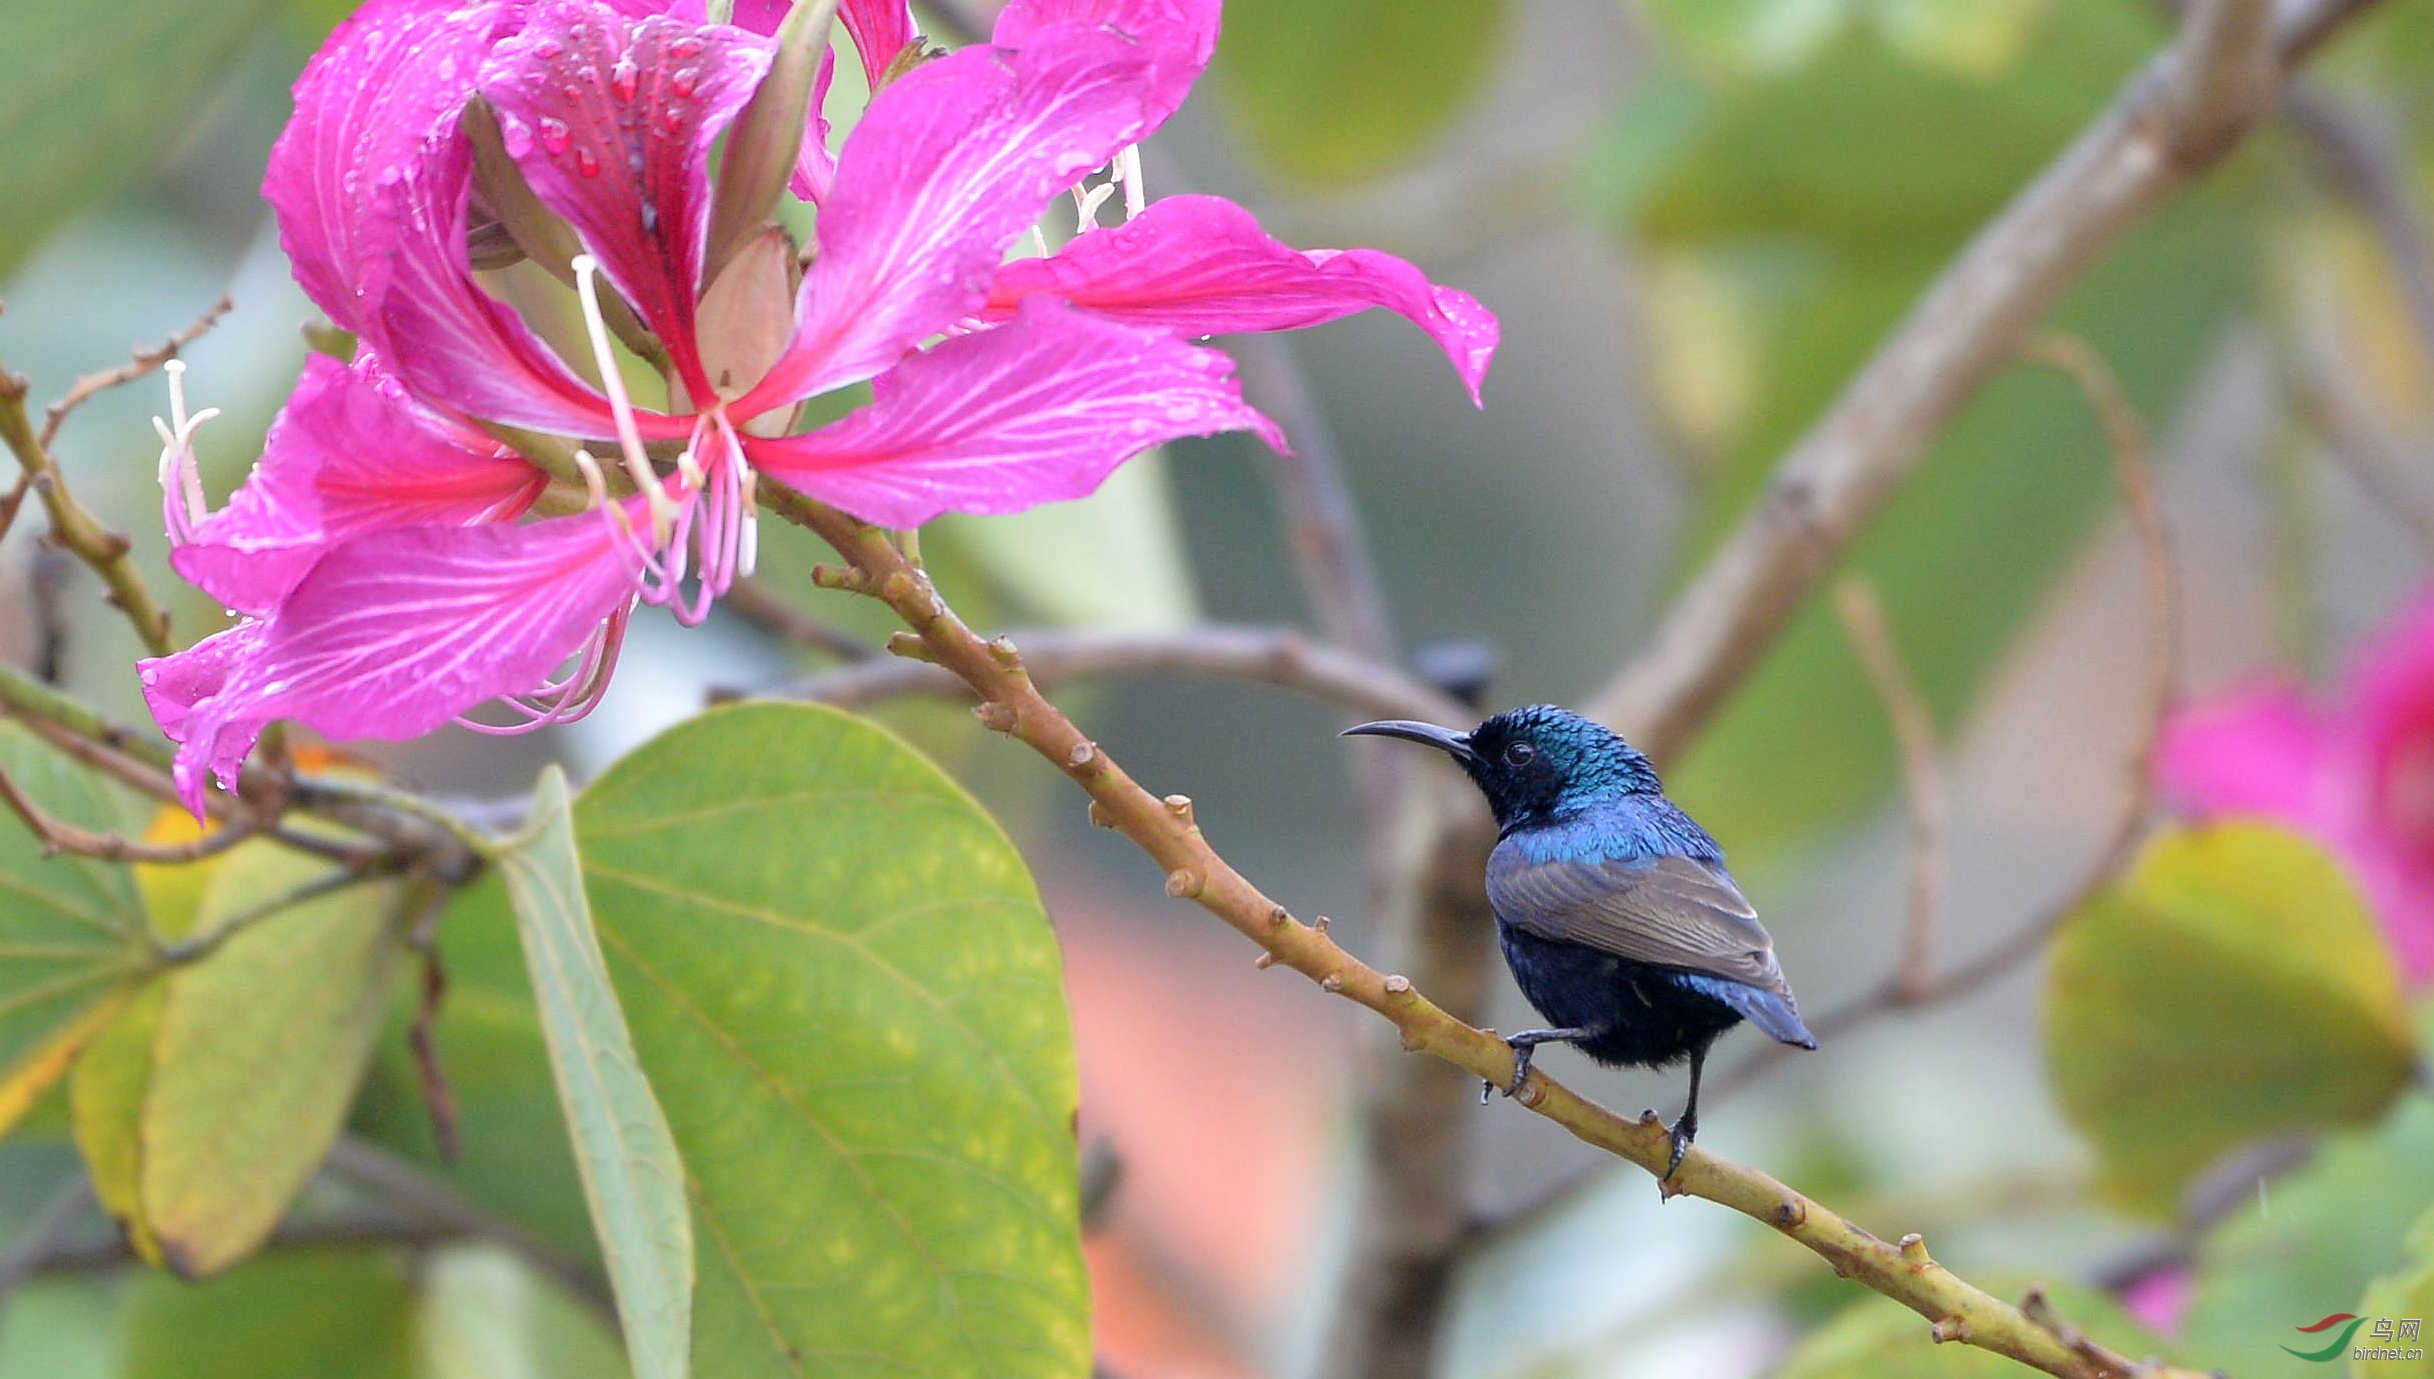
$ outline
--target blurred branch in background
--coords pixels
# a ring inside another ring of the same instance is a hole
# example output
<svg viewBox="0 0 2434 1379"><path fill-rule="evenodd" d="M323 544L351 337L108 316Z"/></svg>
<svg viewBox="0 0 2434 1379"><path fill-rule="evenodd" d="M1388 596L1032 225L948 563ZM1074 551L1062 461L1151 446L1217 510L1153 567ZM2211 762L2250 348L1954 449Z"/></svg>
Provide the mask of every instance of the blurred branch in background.
<svg viewBox="0 0 2434 1379"><path fill-rule="evenodd" d="M2434 238L2413 199L2403 152L2393 134L2367 114L2301 81L2286 93L2283 112L2287 122L2307 145L2321 174L2333 190L2355 203L2378 235L2398 282L2412 322L2427 352L2434 353Z"/></svg>
<svg viewBox="0 0 2434 1379"><path fill-rule="evenodd" d="M1665 615L1644 651L1588 702L1588 713L1612 725L1661 762L1674 756L1756 665L1826 571L1913 472L1930 442L2008 359L2058 296L2162 198L2217 164L2271 106L2272 89L2261 91L2203 142L2184 140L2176 89L2194 51L2219 52L2208 15L2218 6L2198 3L2180 42L2131 77L2111 107L1970 243L1779 466L1767 489ZM2374 0L2299 0L2276 13L2272 69L2286 78L2343 23L2372 7Z"/></svg>
<svg viewBox="0 0 2434 1379"><path fill-rule="evenodd" d="M808 613L755 578L749 577L737 580L719 605L747 622L780 640L848 662L867 661L880 655L878 648Z"/></svg>
<svg viewBox="0 0 2434 1379"><path fill-rule="evenodd" d="M1851 647L1882 704L1897 744L1911 820L1909 888L1903 957L1893 982L1906 999L1914 1000L1929 987L1935 933L1947 869L1946 842L1949 831L1949 802L1931 710L1902 659L1898 645L1872 581L1857 573L1839 579L1834 591L1836 609Z"/></svg>
<svg viewBox="0 0 2434 1379"><path fill-rule="evenodd" d="M1041 630L1006 634L1035 679L1048 686L1083 679L1152 674L1187 674L1244 680L1294 689L1366 715L1454 720L1465 712L1457 701L1399 670L1312 640L1298 629L1204 625L1174 630ZM775 691L779 697L808 699L852 708L907 694L970 697L970 686L942 666L890 657L818 672ZM743 691L721 690L713 697L738 698Z"/></svg>

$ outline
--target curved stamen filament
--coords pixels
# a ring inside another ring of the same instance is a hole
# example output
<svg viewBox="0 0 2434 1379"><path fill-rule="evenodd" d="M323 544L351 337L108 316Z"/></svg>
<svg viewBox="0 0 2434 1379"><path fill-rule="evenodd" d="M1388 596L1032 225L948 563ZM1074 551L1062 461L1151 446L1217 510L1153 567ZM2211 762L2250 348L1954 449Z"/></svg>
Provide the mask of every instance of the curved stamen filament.
<svg viewBox="0 0 2434 1379"><path fill-rule="evenodd" d="M474 732L496 736L517 735L554 724L576 721L589 714L602 700L612 677L633 607L631 599L590 633L573 670L528 692L494 701L522 716L523 722L502 725L479 722L466 715L457 716L456 724Z"/></svg>
<svg viewBox="0 0 2434 1379"><path fill-rule="evenodd" d="M193 529L210 515L193 446L194 435L202 424L220 415L220 408L208 408L189 416L183 383L187 362L175 358L163 363L171 398L171 418L166 421L155 415L153 425L163 444L157 471L163 490L165 527L174 545L190 541Z"/></svg>
<svg viewBox="0 0 2434 1379"><path fill-rule="evenodd" d="M651 510L654 546L666 544L677 516L675 505L645 453L630 399L609 339L609 333L598 301L597 262L590 254L580 254L571 260L586 329L610 404L624 461L637 488L644 494Z"/></svg>

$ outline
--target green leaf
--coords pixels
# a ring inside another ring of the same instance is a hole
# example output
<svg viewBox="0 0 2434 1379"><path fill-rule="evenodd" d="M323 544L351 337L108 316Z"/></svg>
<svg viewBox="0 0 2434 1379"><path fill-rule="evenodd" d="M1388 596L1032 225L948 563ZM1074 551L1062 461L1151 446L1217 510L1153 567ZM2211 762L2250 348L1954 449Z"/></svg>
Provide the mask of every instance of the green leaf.
<svg viewBox="0 0 2434 1379"><path fill-rule="evenodd" d="M118 1374L128 1379L411 1379L414 1299L408 1260L401 1252L361 1249L288 1250L262 1257L200 1287L149 1270L133 1281L125 1308Z"/></svg>
<svg viewBox="0 0 2434 1379"><path fill-rule="evenodd" d="M1999 1354L1962 1345L1934 1343L1926 1320L1906 1307L1882 1297L1867 1297L1848 1306L1837 1316L1809 1335L1771 1375L1773 1379L2005 1379L2024 1373L2019 1363ZM2045 1291L2062 1318L2103 1344L2134 1357L2153 1355L2159 1350L2156 1339L2127 1317L2113 1300L2095 1291L2068 1285L2048 1285ZM2027 1281L1991 1283L1979 1281L1999 1296L2015 1298L2026 1295Z"/></svg>
<svg viewBox="0 0 2434 1379"><path fill-rule="evenodd" d="M270 0L133 0L111 8L107 24L74 5L32 4L11 6L7 44L0 44L0 186L41 189L41 194L10 197L0 209L0 276L6 276L49 229L147 169L177 140L211 82L223 74L234 51L276 7Z"/></svg>
<svg viewBox="0 0 2434 1379"><path fill-rule="evenodd" d="M256 922L229 937L215 952L169 974L141 1110L140 1192L144 1212L169 1264L191 1278L215 1274L253 1251L312 1174L340 1129L383 1022L402 949L394 884L367 884L329 893ZM230 851L214 873L196 918L197 933L206 933L323 875L330 864L261 840Z"/></svg>
<svg viewBox="0 0 2434 1379"><path fill-rule="evenodd" d="M695 1265L683 1170L669 1127L637 1058L594 931L563 772L553 764L544 771L534 797L528 838L495 858L515 912L575 1156L614 1289L634 1371L640 1379L684 1379L689 1366Z"/></svg>
<svg viewBox="0 0 2434 1379"><path fill-rule="evenodd" d="M141 901L126 866L73 856L44 857L40 843L12 816L0 820L0 1132L5 1132L68 1068L78 1050L104 1027L126 984L152 962ZM0 722L0 767L48 813L79 827L104 828L115 825L113 804L98 781L11 722Z"/></svg>
<svg viewBox="0 0 2434 1379"><path fill-rule="evenodd" d="M1228 108L1270 168L1307 182L1327 182L1378 175L1415 156L1451 122L1488 73L1509 13L1504 0L1331 0L1321 5L1295 0L1230 0L1213 69L1229 100Z"/></svg>
<svg viewBox="0 0 2434 1379"><path fill-rule="evenodd" d="M2282 1346L2305 1350L2323 1339L2295 1330L2337 1311L2357 1311L2377 1279L2411 1270L2410 1225L2434 1198L2434 1101L2410 1096L2373 1130L2329 1134L2304 1167L2254 1186L2234 1212L2205 1237L2195 1259L2196 1289L2184 1329L2183 1357L2191 1364L2218 1367L2247 1379L2303 1379L2341 1371L2289 1357Z"/></svg>
<svg viewBox="0 0 2434 1379"><path fill-rule="evenodd" d="M2168 1212L2186 1181L2234 1146L2289 1130L2366 1121L2382 1113L2414 1076L2415 1050L2393 956L2342 869L2313 844L2275 825L2230 822L2163 832L2146 847L2127 878L2069 918L2052 947L2044 1013L2050 1073L2066 1115L2096 1143L2106 1189L2128 1205Z"/></svg>
<svg viewBox="0 0 2434 1379"><path fill-rule="evenodd" d="M1089 1367L1088 1290L1079 1249L1072 1118L1078 1098L1058 950L1026 868L1001 831L958 786L893 736L853 716L810 705L739 705L684 723L626 758L586 792L575 810L595 924L634 1037L684 1158L701 1249L695 1323L696 1371L729 1379L825 1372L1080 1377ZM448 920L452 935L504 923L497 889L482 886Z"/></svg>
<svg viewBox="0 0 2434 1379"><path fill-rule="evenodd" d="M489 1246L440 1250L426 1259L418 1272L419 1298L415 1321L415 1379L601 1379L626 1367L616 1339L603 1321L508 1254Z"/></svg>
<svg viewBox="0 0 2434 1379"><path fill-rule="evenodd" d="M34 1278L12 1293L5 1312L0 1312L0 1379L110 1379L115 1367L119 1303L107 1285L76 1278Z"/></svg>
<svg viewBox="0 0 2434 1379"><path fill-rule="evenodd" d="M2359 1315L2375 1320L2413 1318L2421 1323L2417 1336L2401 1343L2395 1330L2390 1336L2376 1337L2371 1320L2369 1330L2355 1338L2355 1345L2378 1349L2422 1349L2434 1339L2425 1336L2423 1323L2434 1318L2434 1210L2419 1219L2408 1236L2409 1262L2399 1270L2378 1278L2367 1290L2359 1306ZM2378 1373L2390 1373L2390 1357L2360 1358L2353 1356L2349 1370L2350 1379L2373 1379Z"/></svg>

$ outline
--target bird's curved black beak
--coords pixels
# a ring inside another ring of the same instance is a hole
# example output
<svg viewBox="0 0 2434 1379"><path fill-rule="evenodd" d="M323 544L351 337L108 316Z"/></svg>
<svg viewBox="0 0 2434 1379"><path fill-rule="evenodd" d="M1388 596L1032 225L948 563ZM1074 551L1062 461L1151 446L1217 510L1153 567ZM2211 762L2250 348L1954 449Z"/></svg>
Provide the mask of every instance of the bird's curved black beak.
<svg viewBox="0 0 2434 1379"><path fill-rule="evenodd" d="M1367 735L1399 738L1433 746L1445 751L1457 761L1467 765L1476 761L1477 757L1470 745L1469 734L1423 722L1407 720L1382 720L1360 724L1343 730L1342 736Z"/></svg>

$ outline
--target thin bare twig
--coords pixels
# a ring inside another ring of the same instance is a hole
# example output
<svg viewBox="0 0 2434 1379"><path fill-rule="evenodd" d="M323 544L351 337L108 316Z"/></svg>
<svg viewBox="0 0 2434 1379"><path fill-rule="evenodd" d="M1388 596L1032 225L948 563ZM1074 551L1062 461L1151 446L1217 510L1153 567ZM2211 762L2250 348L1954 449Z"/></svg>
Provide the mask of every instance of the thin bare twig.
<svg viewBox="0 0 2434 1379"><path fill-rule="evenodd" d="M1861 574L1845 575L1835 586L1835 606L1848 640L1885 711L1897 745L1911 821L1909 898L1903 956L1893 983L1910 1000L1928 987L1935 933L1945 879L1949 804L1932 712L1901 657L1897 641L1872 582Z"/></svg>
<svg viewBox="0 0 2434 1379"><path fill-rule="evenodd" d="M1972 241L1778 467L1767 491L1667 613L1643 652L1589 702L1589 711L1662 761L1675 754L1760 661L1821 577L1914 471L1932 440L2010 357L2052 302L2156 203L2220 161L2268 103L2258 99L2234 117L2224 134L2197 145L2177 139L2173 78L2183 62L2178 48L2155 59L2127 82L2111 107ZM2377 0L2296 0L2278 13L2273 45L2275 72L2287 76L2342 25Z"/></svg>
<svg viewBox="0 0 2434 1379"><path fill-rule="evenodd" d="M182 350L213 328L234 307L232 298L224 293L187 326L169 335L160 346L134 348L130 363L77 378L66 394L45 408L45 421L37 442L46 451L51 447L69 413L96 394L140 379L154 372L170 359L177 358Z"/></svg>
<svg viewBox="0 0 2434 1379"><path fill-rule="evenodd" d="M850 662L868 661L881 655L877 647L838 628L800 608L756 578L738 579L719 605L776 638Z"/></svg>
<svg viewBox="0 0 2434 1379"><path fill-rule="evenodd" d="M26 1224L10 1247L0 1254L0 1311L4 1311L8 1301L23 1282L41 1272L44 1259L64 1243L81 1218L87 1214L95 1202L89 1179L80 1163L65 1176L32 1221Z"/></svg>
<svg viewBox="0 0 2434 1379"><path fill-rule="evenodd" d="M1025 743L1089 795L1094 819L1123 833L1165 871L1168 895L1193 901L1259 945L1262 965L1284 966L1388 1019L1408 1051L1430 1053L1478 1079L1511 1081L1515 1055L1503 1040L1461 1021L1420 993L1406 976L1386 974L1351 956L1316 925L1301 923L1236 870L1207 842L1188 797L1152 795L1045 698L1012 643L978 637L943 603L925 574L909 564L884 533L776 484L764 491L764 507L821 535L863 575L858 585L889 604L936 660L973 687L982 724ZM2109 1371L2031 1322L2022 1312L1942 1268L1915 1235L1894 1246L1758 1170L1727 1162L1694 1146L1664 1190L1713 1200L1769 1225L1825 1258L1836 1271L1910 1307L1931 1321L1935 1335L2006 1355L2066 1379L2102 1379ZM1667 1129L1653 1112L1633 1121L1596 1106L1533 1068L1514 1100L1588 1142L1660 1174L1673 1151Z"/></svg>
<svg viewBox="0 0 2434 1379"><path fill-rule="evenodd" d="M1206 624L1175 631L1066 630L1016 631L1000 639L1020 647L1030 673L1044 684L1126 675L1184 674L1243 679L1295 689L1374 717L1406 717L1458 723L1466 711L1449 697L1392 667L1374 664L1289 629ZM819 672L774 691L776 695L857 707L908 694L970 696L969 685L944 668L921 661L888 657ZM720 691L715 697L740 697L738 691Z"/></svg>
<svg viewBox="0 0 2434 1379"><path fill-rule="evenodd" d="M156 952L163 965L180 966L203 960L233 938L257 924L322 897L358 885L384 879L396 870L392 867L340 867L232 914L208 931L160 946Z"/></svg>
<svg viewBox="0 0 2434 1379"><path fill-rule="evenodd" d="M0 440L15 456L32 492L41 500L49 517L51 539L76 555L105 579L111 602L126 614L146 649L158 657L171 653L167 617L129 558L130 542L124 535L108 530L73 497L48 449L35 433L24 404L29 385L25 378L0 367Z"/></svg>
<svg viewBox="0 0 2434 1379"><path fill-rule="evenodd" d="M11 528L25 499L31 493L32 473L21 469L16 479L5 494L0 494L0 539L4 539Z"/></svg>
<svg viewBox="0 0 2434 1379"><path fill-rule="evenodd" d="M67 853L110 861L174 865L194 862L217 855L262 832L261 826L252 819L235 820L195 840L174 844L148 844L129 840L117 832L94 832L63 821L44 812L5 770L0 768L0 802L19 817L40 843L47 855Z"/></svg>
<svg viewBox="0 0 2434 1379"><path fill-rule="evenodd" d="M2318 434L2323 452L2342 468L2381 512L2404 527L2422 551L2434 553L2434 495L2425 491L2415 474L2424 467L2366 400L2345 369L2328 357L2337 347L2330 330L2312 323L2302 326L2287 372L2296 409Z"/></svg>
<svg viewBox="0 0 2434 1379"><path fill-rule="evenodd" d="M37 543L29 561L27 578L34 647L31 666L36 677L47 684L58 684L63 678L69 638L67 619L61 605L71 558L50 543Z"/></svg>

